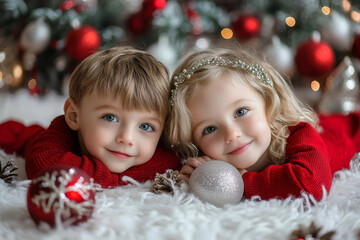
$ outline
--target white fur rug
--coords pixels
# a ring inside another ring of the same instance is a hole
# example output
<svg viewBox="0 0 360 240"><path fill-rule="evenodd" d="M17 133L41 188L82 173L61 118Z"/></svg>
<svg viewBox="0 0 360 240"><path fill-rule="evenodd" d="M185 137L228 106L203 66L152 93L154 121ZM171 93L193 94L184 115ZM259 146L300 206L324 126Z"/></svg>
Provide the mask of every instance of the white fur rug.
<svg viewBox="0 0 360 240"><path fill-rule="evenodd" d="M78 226L72 227L51 229L44 225L37 226L29 216L26 205L26 195L29 181L25 180L24 167L24 158L5 154L0 149L0 158L3 163L12 159L19 168L16 184L8 184L0 179L0 239L4 240L17 239L39 240L43 239L60 240L74 239L79 240L104 239L108 240L117 239L124 239L128 240L137 239L202 239L206 240L225 239L288 239L292 231L299 229L300 224L308 227L312 221L321 229L318 235L322 235L330 231L335 231L334 239L359 239L360 223L360 160L353 161L351 169L338 172L334 178L333 186L328 196L318 203L311 204L311 197L305 196L300 199L295 199L262 201L258 199L246 200L237 205L218 208L211 205L202 203L193 196L179 189L175 189L175 195L162 194L158 195L150 191L152 181L144 184L134 184L97 193L96 198L96 206L92 217L86 222ZM38 123L47 126L54 117L62 113L62 104L66 97L60 97L53 94L41 98L28 95L26 91L19 91L14 94L0 93L0 122L10 118L20 120L26 123Z"/></svg>

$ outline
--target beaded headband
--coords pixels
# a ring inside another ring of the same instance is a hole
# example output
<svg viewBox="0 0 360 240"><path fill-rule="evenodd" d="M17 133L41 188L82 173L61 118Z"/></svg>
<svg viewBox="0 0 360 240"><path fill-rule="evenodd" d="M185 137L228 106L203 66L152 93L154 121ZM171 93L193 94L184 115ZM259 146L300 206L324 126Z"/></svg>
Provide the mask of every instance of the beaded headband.
<svg viewBox="0 0 360 240"><path fill-rule="evenodd" d="M194 66L188 69L184 69L179 75L174 76L175 82L174 84L175 86L171 91L170 103L173 107L175 95L179 87L186 79L190 79L194 73L204 66L210 65L211 66L227 66L229 65L235 68L239 67L250 72L258 79L263 83L270 86L273 86L273 83L268 76L264 69L260 65L253 62L251 66L244 62L239 59L233 60L220 58L222 57L216 57L207 60L203 59L200 61L196 62Z"/></svg>

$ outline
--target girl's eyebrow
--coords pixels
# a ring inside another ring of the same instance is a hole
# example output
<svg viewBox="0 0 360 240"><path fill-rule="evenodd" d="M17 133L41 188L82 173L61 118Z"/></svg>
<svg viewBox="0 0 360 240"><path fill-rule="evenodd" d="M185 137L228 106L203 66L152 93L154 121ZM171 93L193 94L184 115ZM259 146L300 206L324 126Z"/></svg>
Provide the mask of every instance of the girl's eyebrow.
<svg viewBox="0 0 360 240"><path fill-rule="evenodd" d="M233 108L238 105L241 104L243 104L245 102L257 102L253 99L243 98L240 99L235 101L228 105L228 108ZM199 122L195 125L193 127L194 130L204 123L205 122L209 120L207 119L203 119L203 120Z"/></svg>
<svg viewBox="0 0 360 240"><path fill-rule="evenodd" d="M205 122L209 120L206 119L204 120L203 120L196 124L193 128L195 130L201 125Z"/></svg>

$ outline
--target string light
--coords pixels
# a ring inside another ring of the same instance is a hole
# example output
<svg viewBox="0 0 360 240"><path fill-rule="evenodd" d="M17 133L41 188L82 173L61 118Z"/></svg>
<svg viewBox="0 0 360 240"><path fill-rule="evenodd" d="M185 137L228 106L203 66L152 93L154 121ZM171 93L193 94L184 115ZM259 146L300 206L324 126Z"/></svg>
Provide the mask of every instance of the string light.
<svg viewBox="0 0 360 240"><path fill-rule="evenodd" d="M294 27L295 23L296 25L296 20L292 17L290 16L285 19L286 24L290 27Z"/></svg>
<svg viewBox="0 0 360 240"><path fill-rule="evenodd" d="M311 89L316 92L317 91L320 89L320 83L318 81L314 80L311 82Z"/></svg>
<svg viewBox="0 0 360 240"><path fill-rule="evenodd" d="M29 80L28 84L28 88L31 90L35 88L37 83L35 79L30 79L32 80Z"/></svg>
<svg viewBox="0 0 360 240"><path fill-rule="evenodd" d="M0 72L0 88L1 88L5 85L5 81L2 77L3 75L1 71Z"/></svg>
<svg viewBox="0 0 360 240"><path fill-rule="evenodd" d="M350 11L351 7L351 5L349 1L347 0L342 0L342 5L344 10L346 11Z"/></svg>
<svg viewBox="0 0 360 240"><path fill-rule="evenodd" d="M221 32L222 37L225 39L231 39L233 36L233 31L229 28L224 28Z"/></svg>
<svg viewBox="0 0 360 240"><path fill-rule="evenodd" d="M328 6L323 6L321 10L322 11L324 15L329 15L331 10L330 9Z"/></svg>
<svg viewBox="0 0 360 240"><path fill-rule="evenodd" d="M352 21L353 20L357 22L360 22L360 13L355 11L352 11L351 14Z"/></svg>
<svg viewBox="0 0 360 240"><path fill-rule="evenodd" d="M17 87L21 85L22 84L23 74L23 69L19 63L16 63L13 67L12 71L12 75L9 74L8 76L11 77L11 81L10 79L8 80L11 84L12 86Z"/></svg>
<svg viewBox="0 0 360 240"><path fill-rule="evenodd" d="M204 38L199 38L196 42L195 44L198 49L206 49L208 48L210 44L208 39Z"/></svg>
<svg viewBox="0 0 360 240"><path fill-rule="evenodd" d="M6 56L5 52L0 52L0 63L4 61L6 57Z"/></svg>
<svg viewBox="0 0 360 240"><path fill-rule="evenodd" d="M19 64L15 64L17 65L14 65L13 72L13 76L16 78L21 78L23 74L23 72L22 68Z"/></svg>

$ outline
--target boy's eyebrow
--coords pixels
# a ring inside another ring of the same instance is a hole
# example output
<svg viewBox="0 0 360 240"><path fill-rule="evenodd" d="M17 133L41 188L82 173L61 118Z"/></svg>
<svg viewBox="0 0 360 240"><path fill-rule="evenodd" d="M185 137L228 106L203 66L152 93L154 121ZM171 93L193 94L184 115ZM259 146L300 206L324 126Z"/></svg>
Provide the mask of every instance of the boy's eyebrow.
<svg viewBox="0 0 360 240"><path fill-rule="evenodd" d="M117 109L116 107L108 104L104 105L102 105L95 108L95 110L99 110L108 108ZM149 119L157 122L161 125L163 125L163 121L160 120L160 118L154 117L146 117Z"/></svg>
<svg viewBox="0 0 360 240"><path fill-rule="evenodd" d="M95 110L97 110L105 108L117 108L111 105L107 104L105 105L101 105L95 108Z"/></svg>

